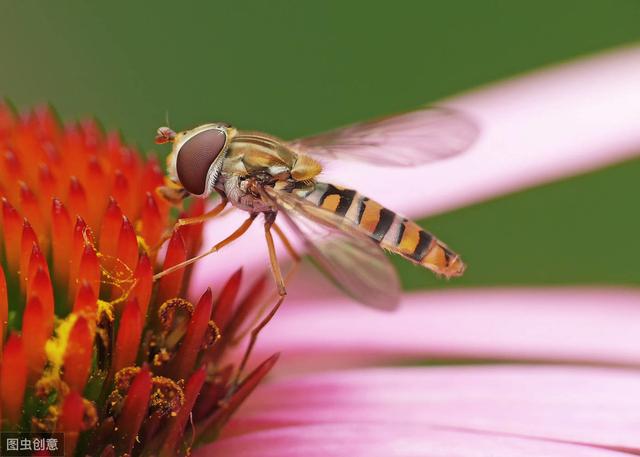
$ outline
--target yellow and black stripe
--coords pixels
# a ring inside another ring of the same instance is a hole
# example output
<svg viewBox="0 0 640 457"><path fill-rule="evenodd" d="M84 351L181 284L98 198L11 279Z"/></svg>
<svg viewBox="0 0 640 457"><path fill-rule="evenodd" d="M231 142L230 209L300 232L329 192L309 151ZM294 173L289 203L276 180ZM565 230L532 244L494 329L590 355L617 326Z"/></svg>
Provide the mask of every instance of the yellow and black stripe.
<svg viewBox="0 0 640 457"><path fill-rule="evenodd" d="M325 183L316 183L315 188L304 197L316 205L341 217L367 235L382 247L400 255L413 262L426 267L439 274L447 276L459 276L464 270L464 265L457 254L450 250L445 244L410 220L402 217L378 203L364 196L353 190Z"/></svg>

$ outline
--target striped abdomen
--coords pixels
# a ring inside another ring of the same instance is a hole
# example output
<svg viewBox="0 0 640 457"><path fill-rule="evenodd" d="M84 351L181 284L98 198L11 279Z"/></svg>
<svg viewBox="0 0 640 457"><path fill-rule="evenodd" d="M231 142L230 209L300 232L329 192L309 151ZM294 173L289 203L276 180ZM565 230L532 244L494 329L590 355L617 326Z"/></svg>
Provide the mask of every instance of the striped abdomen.
<svg viewBox="0 0 640 457"><path fill-rule="evenodd" d="M344 218L346 222L351 224L359 229L384 248L398 254L415 263L424 266L437 273L448 277L461 275L466 267L460 257L430 233L420 228L416 223L401 216L353 190L321 182L316 184L314 189L304 197L318 206Z"/></svg>

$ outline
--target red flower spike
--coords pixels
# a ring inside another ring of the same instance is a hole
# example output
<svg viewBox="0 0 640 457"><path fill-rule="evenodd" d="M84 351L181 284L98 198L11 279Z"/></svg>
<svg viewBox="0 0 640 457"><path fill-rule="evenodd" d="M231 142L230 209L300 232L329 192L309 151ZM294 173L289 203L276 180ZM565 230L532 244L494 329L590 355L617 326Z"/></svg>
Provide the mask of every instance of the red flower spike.
<svg viewBox="0 0 640 457"><path fill-rule="evenodd" d="M202 243L202 232L204 224L202 222L197 224L192 224L183 226L179 228L184 239L189 241L186 245L188 256L191 257L197 254L201 247ZM188 218L201 216L205 212L204 199L198 199L193 202L188 211L183 217L190 217Z"/></svg>
<svg viewBox="0 0 640 457"><path fill-rule="evenodd" d="M264 274L252 285L246 296L238 306L227 326L223 328L220 327L221 331L225 336L225 342L231 338L232 338L247 318L255 309L262 297L262 294L266 285L268 277Z"/></svg>
<svg viewBox="0 0 640 457"><path fill-rule="evenodd" d="M141 184L141 192L149 192L152 196L159 209L163 226L167 224L170 206L164 199L156 198L156 189L160 186L164 185L165 174L163 168L159 165L156 157L150 157L144 168Z"/></svg>
<svg viewBox="0 0 640 457"><path fill-rule="evenodd" d="M197 422L209 416L214 410L220 406L220 401L227 395L228 385L234 370L233 365L227 365L219 370L214 376L204 384L200 394L199 400L193 409L193 419Z"/></svg>
<svg viewBox="0 0 640 457"><path fill-rule="evenodd" d="M219 343L209 350L207 357L208 360L217 360L221 357L228 346L235 337L238 332L242 331L246 320L255 312L257 307L260 305L263 298L263 292L267 282L268 276L264 274L252 284L247 294L236 308L231 318L225 327L218 326L220 330L222 337Z"/></svg>
<svg viewBox="0 0 640 457"><path fill-rule="evenodd" d="M54 176L55 177L59 176L64 173L64 164L61 156L60 151L55 144L49 143L45 149L45 159L44 159L51 169ZM55 179L56 191L55 195L63 195L66 191L66 180Z"/></svg>
<svg viewBox="0 0 640 457"><path fill-rule="evenodd" d="M41 214L47 214L50 210L50 203L57 193L57 185L56 180L47 164L41 163L38 168L38 197L40 204L40 208Z"/></svg>
<svg viewBox="0 0 640 457"><path fill-rule="evenodd" d="M117 298L129 292L131 286L138 260L138 251L137 236L134 227L126 217L122 215L120 221L116 243L117 241L115 256L104 258L103 266L107 273L108 279L106 280L114 285L111 288L111 294L112 298Z"/></svg>
<svg viewBox="0 0 640 457"><path fill-rule="evenodd" d="M130 155L131 157L131 152L130 148L126 145L120 143L117 149L112 150L113 154L110 160L113 165L114 171L123 173L124 168L131 162Z"/></svg>
<svg viewBox="0 0 640 457"><path fill-rule="evenodd" d="M84 140L82 137L80 130L76 124L66 125L62 136L61 147L66 153L62 156L64 163L64 176L81 176L84 171L84 160L77 160L86 156L84 145Z"/></svg>
<svg viewBox="0 0 640 457"><path fill-rule="evenodd" d="M145 164L142 179L142 189L152 193L158 187L164 185L164 173L156 158L157 157L150 157L147 163Z"/></svg>
<svg viewBox="0 0 640 457"><path fill-rule="evenodd" d="M163 232L164 223L158 206L155 199L151 193L147 191L141 213L141 233L147 244L150 248L155 248L160 242Z"/></svg>
<svg viewBox="0 0 640 457"><path fill-rule="evenodd" d="M2 352L4 339L6 332L8 324L8 304L7 285L5 276L4 271L0 263L0 357Z"/></svg>
<svg viewBox="0 0 640 457"><path fill-rule="evenodd" d="M77 216L73 230L71 246L71 252L69 264L69 285L68 289L70 298L73 299L75 295L77 279L80 263L85 245L85 234L87 230L86 224L81 217Z"/></svg>
<svg viewBox="0 0 640 457"><path fill-rule="evenodd" d="M106 149L107 163L109 163L113 172L113 169L117 168L117 164L119 161L119 157L120 151L123 147L121 137L118 132L109 132L106 136L105 147Z"/></svg>
<svg viewBox="0 0 640 457"><path fill-rule="evenodd" d="M138 302L134 299L127 302L123 310L115 346L113 368L114 374L123 368L134 365L136 359L141 337L143 323Z"/></svg>
<svg viewBox="0 0 640 457"><path fill-rule="evenodd" d="M30 114L21 118L18 128L12 142L13 148L11 152L23 157L18 157L18 163L22 162L21 170L15 170L14 177L19 177L18 173L21 172L19 179L24 181L31 185L35 184L37 177L37 168L30 165L36 164L43 158L44 154L43 141L37 136L36 117ZM29 157L24 157L21 151L30 151Z"/></svg>
<svg viewBox="0 0 640 457"><path fill-rule="evenodd" d="M120 148L116 170L120 170L126 177L132 187L138 187L133 185L138 182L141 177L140 153L130 146L125 146Z"/></svg>
<svg viewBox="0 0 640 457"><path fill-rule="evenodd" d="M89 214L87 196L83 186L76 176L72 176L70 180L68 195L67 201L70 213L72 216L80 216L89 222L88 216Z"/></svg>
<svg viewBox="0 0 640 457"><path fill-rule="evenodd" d="M27 297L29 300L33 298L38 298L42 306L44 322L47 326L49 333L52 331L54 322L54 300L52 284L49 275L44 268L38 267L32 279L29 284L29 288L27 291Z"/></svg>
<svg viewBox="0 0 640 457"><path fill-rule="evenodd" d="M91 195L98 196L101 192L103 197L106 197L105 191L106 185L106 175L102 165L98 156L91 156L87 163L87 170L86 174L87 188ZM98 193L94 194L90 191L95 191Z"/></svg>
<svg viewBox="0 0 640 457"><path fill-rule="evenodd" d="M36 107L33 111L33 117L36 122L40 138L52 141L59 139L60 129L55 114L49 105L42 105Z"/></svg>
<svg viewBox="0 0 640 457"><path fill-rule="evenodd" d="M240 268L229 278L216 302L211 318L221 330L222 329L226 328L231 318L233 312L233 308L240 286L242 278L242 268Z"/></svg>
<svg viewBox="0 0 640 457"><path fill-rule="evenodd" d="M89 210L89 220L90 226L98 230L102 221L106 203L106 191L107 185L106 178L99 161L96 157L91 157L87 165L86 178L84 181L87 195L90 201Z"/></svg>
<svg viewBox="0 0 640 457"><path fill-rule="evenodd" d="M3 214L3 233L5 249L9 271L16 272L19 270L20 262L20 252L23 224L23 219L11 204L4 198L2 198Z"/></svg>
<svg viewBox="0 0 640 457"><path fill-rule="evenodd" d="M34 277L38 269L41 268L48 274L49 274L47 261L40 248L37 244L33 244L31 253L28 265L27 284L27 290L29 290L30 284Z"/></svg>
<svg viewBox="0 0 640 457"><path fill-rule="evenodd" d="M64 362L63 379L67 384L71 390L82 392L86 384L90 372L92 357L92 344L93 338L87 320L80 315L76 320L69 334L69 338L64 357Z"/></svg>
<svg viewBox="0 0 640 457"><path fill-rule="evenodd" d="M208 327L212 309L212 293L209 287L206 292L201 297L192 315L185 334L182 340L177 354L172 363L173 365L170 370L173 379L186 379L189 373L193 370L197 357L201 350Z"/></svg>
<svg viewBox="0 0 640 457"><path fill-rule="evenodd" d="M134 275L136 283L131 293L131 299L136 299L140 309L140 313L143 318L146 318L148 306L151 296L153 281L153 269L150 260L146 254L142 254L139 258L137 266Z"/></svg>
<svg viewBox="0 0 640 457"><path fill-rule="evenodd" d="M129 182L127 178L120 170L116 170L111 191L112 196L122 205L123 213L129 217L136 217L132 210L135 206L129 187Z"/></svg>
<svg viewBox="0 0 640 457"><path fill-rule="evenodd" d="M73 232L70 216L67 210L60 200L54 198L52 206L52 238L53 266L56 282L64 284L68 283L69 279L69 271L71 259Z"/></svg>
<svg viewBox="0 0 640 457"><path fill-rule="evenodd" d="M114 443L116 447L116 455L130 454L143 421L147 413L152 385L151 374L147 367L143 367L134 379L130 386L121 411L117 420L116 429L120 438Z"/></svg>
<svg viewBox="0 0 640 457"><path fill-rule="evenodd" d="M96 316L97 312L97 297L94 293L94 289L88 281L84 280L78 285L76 297L74 302L73 313L80 314L87 316Z"/></svg>
<svg viewBox="0 0 640 457"><path fill-rule="evenodd" d="M45 240L48 235L48 228L42 215L39 204L38 199L28 186L23 183L20 187L20 202L22 213L31 224L44 250L47 251L48 244Z"/></svg>
<svg viewBox="0 0 640 457"><path fill-rule="evenodd" d="M161 303L170 298L178 296L182 285L182 280L184 273L184 267L161 278L158 293L158 303ZM165 270L186 260L187 254L184 241L179 231L174 231L168 245L166 254L162 269Z"/></svg>
<svg viewBox="0 0 640 457"><path fill-rule="evenodd" d="M206 439L207 436L216 436L219 430L246 399L273 367L277 361L280 354L276 353L263 362L243 380L224 408L220 408L217 412L208 418L201 421L197 439Z"/></svg>
<svg viewBox="0 0 640 457"><path fill-rule="evenodd" d="M3 362L0 368L0 391L2 419L15 426L19 423L22 413L22 408L27 379L27 367L23 345L22 338L15 334L9 336L3 352Z"/></svg>
<svg viewBox="0 0 640 457"><path fill-rule="evenodd" d="M30 223L25 219L23 222L23 226L20 249L21 250L20 257L20 276L21 290L24 290L28 279L29 263L34 245L39 246L37 236Z"/></svg>
<svg viewBox="0 0 640 457"><path fill-rule="evenodd" d="M83 423L85 411L84 401L81 395L77 392L70 392L65 398L62 404L61 413L58 419L57 426L57 430L64 433L65 445L65 455L73 455L80 433L83 428Z"/></svg>
<svg viewBox="0 0 640 457"><path fill-rule="evenodd" d="M3 178L3 182L10 182L7 180L18 182L24 178L21 165L13 151L7 150L4 154L4 159L2 162ZM6 190L8 199L14 202L18 201L19 193L19 189L14 186L9 186Z"/></svg>
<svg viewBox="0 0 640 457"><path fill-rule="evenodd" d="M47 325L43 307L38 297L32 297L28 302L23 313L22 334L28 336L23 342L25 356L28 368L28 381L31 386L41 375L46 361L45 346L46 341L51 335L51 328Z"/></svg>
<svg viewBox="0 0 640 457"><path fill-rule="evenodd" d="M2 198L6 198L8 201L12 201L14 202L18 201L16 197L18 194L18 190L15 185L10 185L11 181L9 181L10 178L5 170L4 170L2 162L0 160L0 182L3 183L2 188ZM1 141L0 145L2 145Z"/></svg>
<svg viewBox="0 0 640 457"><path fill-rule="evenodd" d="M126 216L122 218L118 241L117 257L120 263L119 268L121 269L126 266L128 278L134 273L138 262L138 247L137 238L134 227Z"/></svg>
<svg viewBox="0 0 640 457"><path fill-rule="evenodd" d="M100 268L97 255L92 246L85 245L81 258L77 278L78 283L82 283L84 281L88 282L91 286L96 297L99 297L100 285Z"/></svg>
<svg viewBox="0 0 640 457"><path fill-rule="evenodd" d="M159 455L162 457L172 457L176 455L176 450L180 448L180 443L182 439L185 429L188 420L194 407L203 385L206 377L206 371L202 368L193 373L186 384L185 391L185 400L177 415L171 418L169 423L167 432L164 435L163 445Z"/></svg>
<svg viewBox="0 0 640 457"><path fill-rule="evenodd" d="M89 152L95 152L98 148L102 140L103 135L101 130L94 118L89 118L81 121L79 125L80 129L84 142L85 149Z"/></svg>
<svg viewBox="0 0 640 457"><path fill-rule="evenodd" d="M99 244L99 248L104 257L104 265L107 271L112 271L115 264L115 260L117 255L118 241L123 216L122 212L115 199L110 198L103 220L100 232Z"/></svg>

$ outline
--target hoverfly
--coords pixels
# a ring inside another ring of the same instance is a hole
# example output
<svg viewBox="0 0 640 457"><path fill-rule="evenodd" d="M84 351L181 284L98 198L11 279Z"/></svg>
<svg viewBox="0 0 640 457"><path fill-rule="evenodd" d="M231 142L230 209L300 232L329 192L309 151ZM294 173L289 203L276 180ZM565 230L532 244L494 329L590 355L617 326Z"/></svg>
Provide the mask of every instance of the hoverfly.
<svg viewBox="0 0 640 457"><path fill-rule="evenodd" d="M269 251L271 267L280 297L267 319L273 315L286 295L285 283L277 259L272 234L274 230L296 261L299 257L275 220L280 215L304 243L306 251L317 266L349 295L366 305L386 309L394 308L399 299L399 282L394 269L384 254L385 249L445 277L460 276L466 268L460 256L414 222L351 189L323 182L317 178L322 171L321 161L328 159L365 161L372 164L395 166L416 166L457 154L468 148L479 133L475 123L461 113L451 109L431 107L358 124L294 141L286 141L264 133L238 130L226 123L211 123L177 133L167 127L158 128L157 143L174 143L167 159L168 177L158 193L177 205L188 196L206 198L215 192L221 197L220 203L202 217L179 220L178 225L201 222L217 215L229 204L248 213L247 219L236 231L204 253L156 275L156 279L216 251L243 235L259 214L264 215L264 231Z"/></svg>

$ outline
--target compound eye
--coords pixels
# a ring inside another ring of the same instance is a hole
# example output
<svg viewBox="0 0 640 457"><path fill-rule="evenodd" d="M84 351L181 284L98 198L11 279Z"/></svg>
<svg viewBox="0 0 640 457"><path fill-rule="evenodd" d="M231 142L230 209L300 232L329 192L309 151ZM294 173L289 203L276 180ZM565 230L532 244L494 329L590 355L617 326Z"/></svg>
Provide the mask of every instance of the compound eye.
<svg viewBox="0 0 640 457"><path fill-rule="evenodd" d="M198 133L184 143L180 148L177 154L176 167L177 174L181 184L189 192L196 195L204 194L207 174L210 167L224 147L226 137L223 131L215 129L210 129Z"/></svg>

